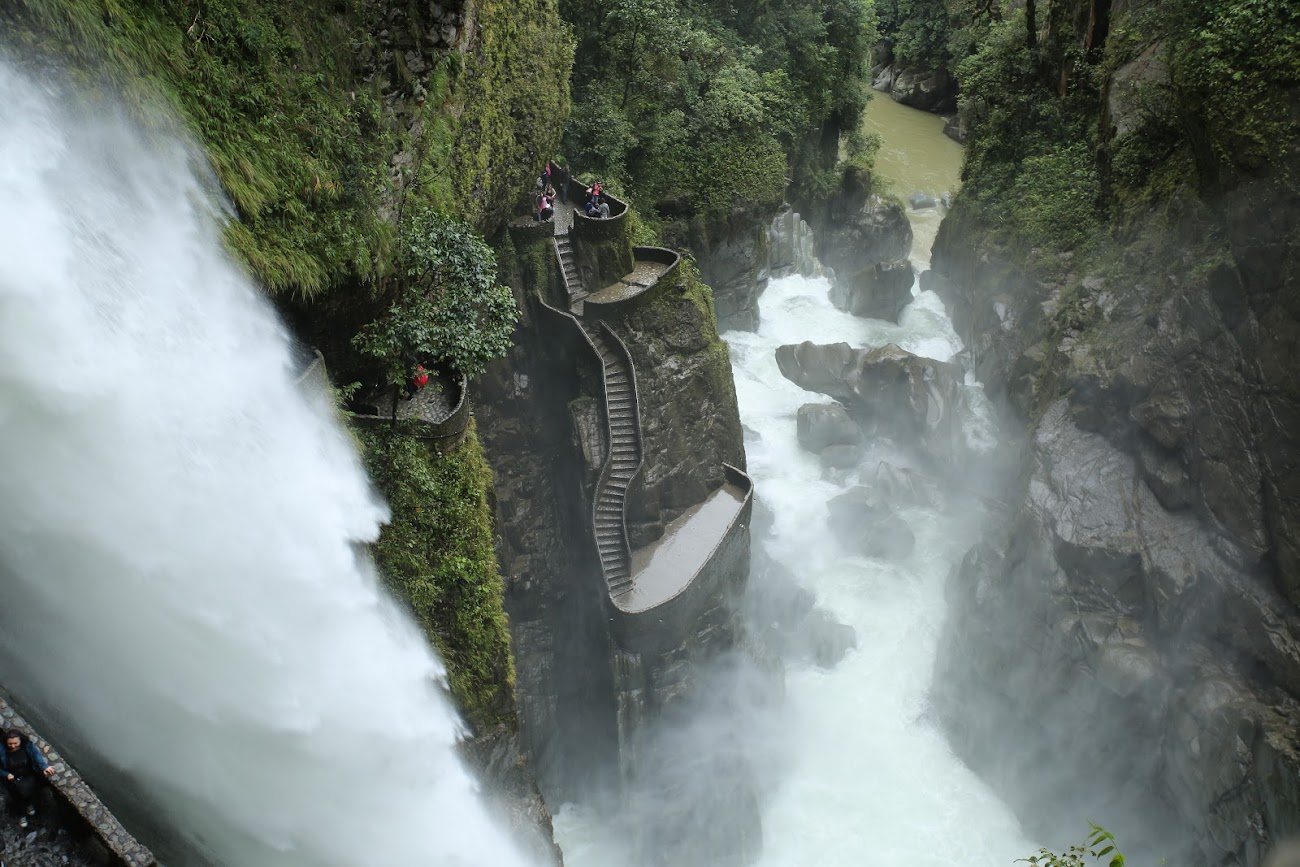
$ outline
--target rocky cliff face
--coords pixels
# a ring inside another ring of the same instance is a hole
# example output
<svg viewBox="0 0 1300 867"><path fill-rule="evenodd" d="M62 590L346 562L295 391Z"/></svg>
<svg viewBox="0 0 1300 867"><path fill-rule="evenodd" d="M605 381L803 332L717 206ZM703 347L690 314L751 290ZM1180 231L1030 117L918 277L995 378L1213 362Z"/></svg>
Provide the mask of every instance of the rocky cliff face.
<svg viewBox="0 0 1300 867"><path fill-rule="evenodd" d="M741 800L724 803L658 771L666 721L682 719L701 698L701 672L745 641L735 603L747 577L748 557L721 583L725 589L680 635L666 635L655 652L634 652L622 647L609 628L609 599L591 537L590 520L594 483L605 454L599 361L571 323L540 303L559 278L549 240L507 245L501 256L525 313L512 354L483 377L476 407L482 439L496 474L499 556L508 585L507 604L514 638L517 686L524 746L548 800L583 800L601 790L617 792L626 813L650 805L645 826L627 830L644 836L647 852L682 863L738 863L757 843L757 812L747 769L742 764L716 768L708 779L730 778ZM635 547L657 539L666 524L722 483L722 463L744 467L743 443L727 349L719 339L709 291L688 271L647 304L637 305L609 320L636 364L645 461L637 493L629 495L628 529ZM744 840L718 837L717 828L750 826ZM745 815L706 820L713 808L734 811L740 804ZM655 799L666 785L676 794Z"/></svg>
<svg viewBox="0 0 1300 867"><path fill-rule="evenodd" d="M1260 864L1271 842L1300 830L1300 603L1298 563L1300 491L1294 471L1300 388L1293 373L1296 346L1300 197L1282 178L1262 182L1224 173L1210 191L1175 193L1162 216L1118 234L1118 247L1105 267L1040 250L1028 258L960 200L941 232L927 286L943 294L981 379L1031 428L1021 476L1010 487L1001 527L971 553L951 578L952 621L936 671L936 700L960 750L1036 820L1068 777L1079 802L1067 806L1076 825L1086 814L1181 864ZM1137 73L1124 66L1118 84Z"/></svg>

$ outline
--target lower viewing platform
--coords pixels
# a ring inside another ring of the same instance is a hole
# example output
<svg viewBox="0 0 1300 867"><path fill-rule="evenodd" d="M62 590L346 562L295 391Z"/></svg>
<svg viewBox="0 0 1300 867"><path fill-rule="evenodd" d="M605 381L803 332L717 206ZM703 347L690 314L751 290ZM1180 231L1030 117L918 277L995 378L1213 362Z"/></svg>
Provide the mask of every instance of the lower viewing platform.
<svg viewBox="0 0 1300 867"><path fill-rule="evenodd" d="M629 613L640 613L660 605L681 594L704 568L731 526L739 517L747 502L747 490L731 482L727 482L666 526L663 536L654 542L633 552L632 563L633 583L628 590L613 599L620 609Z"/></svg>

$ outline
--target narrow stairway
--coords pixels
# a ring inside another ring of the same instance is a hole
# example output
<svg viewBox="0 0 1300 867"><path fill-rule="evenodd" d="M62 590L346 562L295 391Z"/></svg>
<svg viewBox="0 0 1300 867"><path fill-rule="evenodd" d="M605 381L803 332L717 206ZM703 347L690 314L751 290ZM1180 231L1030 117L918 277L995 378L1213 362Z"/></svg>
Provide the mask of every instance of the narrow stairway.
<svg viewBox="0 0 1300 867"><path fill-rule="evenodd" d="M572 242L568 234L557 234L555 240L557 253L569 294L569 301L571 305L586 296L582 286L576 264L576 259Z"/></svg>
<svg viewBox="0 0 1300 867"><path fill-rule="evenodd" d="M641 462L641 446L636 413L634 375L620 349L613 346L611 338L601 333L601 328L593 324L581 323L601 357L604 369L607 415L610 431L610 454L607 472L602 475L601 487L596 493L594 532L603 570L611 596L616 597L630 590L632 584L630 546L627 538L625 524L626 492Z"/></svg>

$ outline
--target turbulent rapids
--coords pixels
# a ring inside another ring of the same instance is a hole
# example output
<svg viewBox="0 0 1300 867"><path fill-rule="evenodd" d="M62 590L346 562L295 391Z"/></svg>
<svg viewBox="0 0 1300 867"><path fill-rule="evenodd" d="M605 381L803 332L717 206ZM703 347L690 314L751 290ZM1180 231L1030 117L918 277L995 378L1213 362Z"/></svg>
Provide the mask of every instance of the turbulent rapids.
<svg viewBox="0 0 1300 867"><path fill-rule="evenodd" d="M295 389L290 342L272 312L222 250L211 184L193 170L194 153L171 137L147 136L119 118L67 106L65 95L35 85L0 62L0 476L0 567L5 589L0 614L0 665L5 683L83 767L101 769L109 801L161 829L150 841L170 862L242 865L510 865L522 863L493 826L453 751L459 724L441 691L442 669L421 635L380 589L359 544L375 537L384 514L325 398Z"/></svg>

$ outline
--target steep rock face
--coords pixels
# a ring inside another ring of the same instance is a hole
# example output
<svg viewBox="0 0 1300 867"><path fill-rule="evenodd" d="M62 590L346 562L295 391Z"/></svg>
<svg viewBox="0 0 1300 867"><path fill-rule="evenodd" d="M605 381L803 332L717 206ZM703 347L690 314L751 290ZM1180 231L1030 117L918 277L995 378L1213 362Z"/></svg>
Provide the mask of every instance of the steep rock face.
<svg viewBox="0 0 1300 867"><path fill-rule="evenodd" d="M758 323L757 299L766 288L770 275L769 263L770 251L767 214L758 215L746 209L731 213L720 225L692 232L690 247L695 251L701 279L712 288L719 330L754 330Z"/></svg>
<svg viewBox="0 0 1300 867"><path fill-rule="evenodd" d="M1026 461L1028 482L1011 495L1013 506L999 540L975 550L952 579L952 623L937 668L937 694L950 727L970 759L996 775L992 755L1007 759L999 782L1033 814L1034 788L1014 779L1016 768L1041 781L1054 776L1013 761L1030 735L1064 767L1090 766L1099 785L1090 804L1135 789L1133 838L1150 840L1155 822L1189 845L1180 864L1260 864L1270 842L1300 829L1300 735L1295 724L1300 685L1300 620L1296 553L1300 498L1294 468L1300 389L1292 369L1298 341L1295 222L1300 202L1281 185L1251 184L1226 194L1216 211L1182 200L1172 226L1129 242L1120 274L1079 274L1067 256L1052 260L1047 279L1029 270L959 206L941 231L929 285L943 295L982 379L1036 430Z"/></svg>
<svg viewBox="0 0 1300 867"><path fill-rule="evenodd" d="M834 272L836 283L847 298L862 295L874 296L873 287L877 281L879 264L903 261L910 255L913 233L903 205L872 192L871 177L851 169L846 172L840 188L824 205L811 209L806 217L817 232L819 257L822 264Z"/></svg>
<svg viewBox="0 0 1300 867"><path fill-rule="evenodd" d="M549 242L528 243L515 250L502 239L502 263L525 312L512 354L483 377L477 408L483 440L495 471L500 540L498 555L508 582L507 601L515 647L522 741L548 799L579 799L615 785L625 798L654 806L628 834L645 838L646 864L678 854L678 863L742 864L759 839L755 784L747 764L731 761L710 770L708 780L727 780L736 798L722 801L688 780L663 774L658 751L669 720L688 718L705 690L700 674L719 658L747 646L735 599L748 577L747 535L735 570L720 582L723 589L681 634L665 635L657 652L629 652L609 629L609 599L591 537L590 520L594 483L607 449L599 361L571 323L544 309L537 298L559 279ZM726 346L718 339L708 290L691 271L648 301L616 315L609 323L633 355L640 401L644 463L637 492L629 497L629 534L636 546L655 539L667 524L723 482L722 462L744 467L743 444ZM727 826L748 828L739 838L721 838L716 830ZM653 844L676 839L680 849Z"/></svg>
<svg viewBox="0 0 1300 867"><path fill-rule="evenodd" d="M894 262L881 262L871 268L860 271L853 280L837 280L832 287L829 297L833 305L840 309L858 316L897 322L902 311L912 299L911 290L914 280L914 274L910 261L903 260Z"/></svg>
<svg viewBox="0 0 1300 867"><path fill-rule="evenodd" d="M690 274L677 286L661 294L653 305L643 306L611 322L630 350L637 371L645 464L629 522L639 525L634 533L641 542L659 537L663 526L723 483L723 462L744 469L744 448L727 346L718 337L709 290Z"/></svg>

